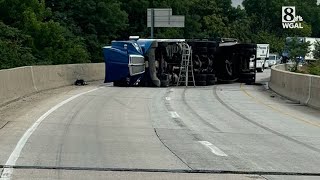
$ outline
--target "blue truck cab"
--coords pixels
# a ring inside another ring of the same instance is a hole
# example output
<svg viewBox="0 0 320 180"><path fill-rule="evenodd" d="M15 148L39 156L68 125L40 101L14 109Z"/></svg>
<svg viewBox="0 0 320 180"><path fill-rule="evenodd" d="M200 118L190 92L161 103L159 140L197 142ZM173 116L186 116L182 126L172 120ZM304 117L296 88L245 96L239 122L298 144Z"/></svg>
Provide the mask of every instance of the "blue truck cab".
<svg viewBox="0 0 320 180"><path fill-rule="evenodd" d="M120 82L128 84L126 85L131 85L135 83L142 77L145 71L145 64L144 53L140 45L139 45L134 41L113 41L111 46L107 46L103 48L103 52L104 56L106 69L105 78L105 82Z"/></svg>

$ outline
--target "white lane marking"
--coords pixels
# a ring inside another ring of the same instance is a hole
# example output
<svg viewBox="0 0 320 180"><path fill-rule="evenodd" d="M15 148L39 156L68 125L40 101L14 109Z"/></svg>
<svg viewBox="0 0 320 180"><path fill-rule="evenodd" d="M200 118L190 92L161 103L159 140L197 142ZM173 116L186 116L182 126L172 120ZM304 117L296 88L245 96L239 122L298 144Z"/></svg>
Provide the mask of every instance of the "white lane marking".
<svg viewBox="0 0 320 180"><path fill-rule="evenodd" d="M169 101L172 99L170 97L166 97L166 100Z"/></svg>
<svg viewBox="0 0 320 180"><path fill-rule="evenodd" d="M181 117L179 115L178 113L174 111L170 111L170 113L171 117L176 119Z"/></svg>
<svg viewBox="0 0 320 180"><path fill-rule="evenodd" d="M10 180L11 176L13 172L13 168L10 167L15 166L16 162L17 161L19 157L21 152L25 145L28 140L33 133L41 123L41 122L53 112L65 104L73 100L78 97L83 95L97 90L101 88L102 87L100 87L92 90L75 95L62 102L61 102L53 107L39 118L24 134L21 138L17 144L15 148L11 154L5 165L5 167L0 175L0 180Z"/></svg>
<svg viewBox="0 0 320 180"><path fill-rule="evenodd" d="M211 150L211 152L218 156L223 156L225 157L229 155L226 154L221 150L217 147L215 146L211 143L207 141L198 141L198 142L207 147Z"/></svg>

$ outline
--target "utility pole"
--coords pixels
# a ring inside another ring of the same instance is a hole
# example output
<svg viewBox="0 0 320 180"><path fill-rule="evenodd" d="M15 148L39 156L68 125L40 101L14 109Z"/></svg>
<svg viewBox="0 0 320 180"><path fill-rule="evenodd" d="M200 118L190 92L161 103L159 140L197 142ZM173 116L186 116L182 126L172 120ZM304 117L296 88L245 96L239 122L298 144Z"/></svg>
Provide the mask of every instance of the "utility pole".
<svg viewBox="0 0 320 180"><path fill-rule="evenodd" d="M154 14L154 8L152 8L151 11L151 37L153 40L154 36L154 19L155 21Z"/></svg>

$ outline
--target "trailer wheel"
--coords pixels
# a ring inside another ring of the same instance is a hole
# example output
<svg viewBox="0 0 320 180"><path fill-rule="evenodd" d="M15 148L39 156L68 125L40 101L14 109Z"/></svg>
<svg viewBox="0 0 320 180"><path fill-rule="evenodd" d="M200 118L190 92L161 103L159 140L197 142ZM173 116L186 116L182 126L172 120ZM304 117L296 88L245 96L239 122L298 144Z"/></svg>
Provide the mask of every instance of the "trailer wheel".
<svg viewBox="0 0 320 180"><path fill-rule="evenodd" d="M207 85L207 81L196 81L196 85L199 86L206 86Z"/></svg>
<svg viewBox="0 0 320 180"><path fill-rule="evenodd" d="M217 50L217 48L208 48L208 53L210 54L214 54Z"/></svg>
<svg viewBox="0 0 320 180"><path fill-rule="evenodd" d="M207 80L215 80L215 74L207 74L206 77L207 75Z"/></svg>
<svg viewBox="0 0 320 180"><path fill-rule="evenodd" d="M257 68L257 72L263 72L264 70L263 66L262 68Z"/></svg>
<svg viewBox="0 0 320 180"><path fill-rule="evenodd" d="M216 83L216 81L214 80L208 80L207 83L207 85L215 85Z"/></svg>
<svg viewBox="0 0 320 180"><path fill-rule="evenodd" d="M207 47L197 47L193 49L193 52L196 54L206 54L208 51Z"/></svg>
<svg viewBox="0 0 320 180"><path fill-rule="evenodd" d="M162 80L161 83L161 87L169 87L170 82L168 81L170 80Z"/></svg>
<svg viewBox="0 0 320 180"><path fill-rule="evenodd" d="M244 73L240 75L240 82L245 83L250 85L255 83L255 73Z"/></svg>
<svg viewBox="0 0 320 180"><path fill-rule="evenodd" d="M195 81L206 81L207 79L207 75L205 74L196 74L195 77Z"/></svg>
<svg viewBox="0 0 320 180"><path fill-rule="evenodd" d="M216 83L216 79L215 74L207 74L207 78L206 82L207 80L207 85L214 85Z"/></svg>

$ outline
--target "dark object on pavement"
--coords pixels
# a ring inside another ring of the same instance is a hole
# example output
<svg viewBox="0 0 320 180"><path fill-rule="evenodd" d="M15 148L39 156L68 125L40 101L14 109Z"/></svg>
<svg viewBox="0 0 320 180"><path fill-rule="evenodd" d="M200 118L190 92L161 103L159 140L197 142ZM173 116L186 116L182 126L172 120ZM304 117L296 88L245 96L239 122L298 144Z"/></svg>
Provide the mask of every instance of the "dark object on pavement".
<svg viewBox="0 0 320 180"><path fill-rule="evenodd" d="M87 82L82 79L77 79L74 84L78 86L82 86L87 85Z"/></svg>

